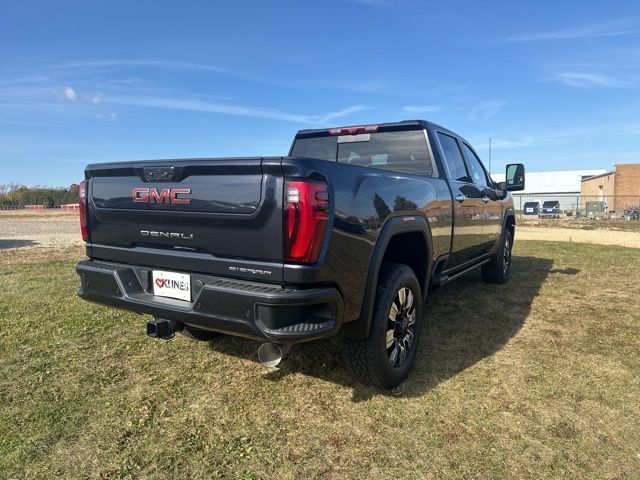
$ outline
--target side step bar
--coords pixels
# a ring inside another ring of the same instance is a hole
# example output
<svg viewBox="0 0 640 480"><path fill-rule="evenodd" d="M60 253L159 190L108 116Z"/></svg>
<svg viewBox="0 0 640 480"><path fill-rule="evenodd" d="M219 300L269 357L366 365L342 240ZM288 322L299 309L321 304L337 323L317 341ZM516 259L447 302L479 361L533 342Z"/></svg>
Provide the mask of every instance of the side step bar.
<svg viewBox="0 0 640 480"><path fill-rule="evenodd" d="M477 263L450 276L442 273L435 274L433 277L430 285L434 287L442 286L443 285L467 273L488 263L493 259L489 257Z"/></svg>

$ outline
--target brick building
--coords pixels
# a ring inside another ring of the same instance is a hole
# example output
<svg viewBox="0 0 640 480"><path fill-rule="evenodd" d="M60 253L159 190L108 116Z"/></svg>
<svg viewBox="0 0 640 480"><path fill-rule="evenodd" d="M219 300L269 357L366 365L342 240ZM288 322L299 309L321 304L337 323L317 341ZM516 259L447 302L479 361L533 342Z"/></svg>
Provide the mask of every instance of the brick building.
<svg viewBox="0 0 640 480"><path fill-rule="evenodd" d="M638 205L640 202L640 163L632 164L616 164L614 171L608 172L593 176L587 176L582 178L581 185L581 200L583 209L588 201L601 201L606 202L608 212L623 213L625 209L633 205Z"/></svg>

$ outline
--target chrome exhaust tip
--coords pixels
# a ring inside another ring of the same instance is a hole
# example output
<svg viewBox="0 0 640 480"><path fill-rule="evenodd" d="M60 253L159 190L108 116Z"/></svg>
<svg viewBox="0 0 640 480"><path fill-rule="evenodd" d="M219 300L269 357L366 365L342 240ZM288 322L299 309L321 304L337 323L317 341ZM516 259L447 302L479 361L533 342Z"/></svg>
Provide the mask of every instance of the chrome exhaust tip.
<svg viewBox="0 0 640 480"><path fill-rule="evenodd" d="M261 364L268 367L277 367L281 362L283 358L290 349L291 348L291 344L281 344L270 342L266 342L261 344L258 350L258 358Z"/></svg>

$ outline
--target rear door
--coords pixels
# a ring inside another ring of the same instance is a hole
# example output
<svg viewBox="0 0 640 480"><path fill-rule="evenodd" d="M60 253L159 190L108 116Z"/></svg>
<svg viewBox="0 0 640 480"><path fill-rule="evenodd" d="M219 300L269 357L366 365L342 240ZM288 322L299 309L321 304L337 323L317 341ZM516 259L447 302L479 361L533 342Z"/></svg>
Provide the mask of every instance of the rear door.
<svg viewBox="0 0 640 480"><path fill-rule="evenodd" d="M451 254L446 269L457 267L479 256L485 242L482 234L483 194L480 188L471 181L471 177L464 160L460 144L455 137L444 132L437 131L438 143L447 168L453 197L454 219L453 236Z"/></svg>
<svg viewBox="0 0 640 480"><path fill-rule="evenodd" d="M240 158L226 159L174 160L154 162L132 162L87 166L86 175L90 179L89 226L91 234L91 256L95 258L157 267L237 276L238 269L269 272L259 277L263 280L280 281L283 255L282 244L282 159ZM256 273L244 275L256 279Z"/></svg>

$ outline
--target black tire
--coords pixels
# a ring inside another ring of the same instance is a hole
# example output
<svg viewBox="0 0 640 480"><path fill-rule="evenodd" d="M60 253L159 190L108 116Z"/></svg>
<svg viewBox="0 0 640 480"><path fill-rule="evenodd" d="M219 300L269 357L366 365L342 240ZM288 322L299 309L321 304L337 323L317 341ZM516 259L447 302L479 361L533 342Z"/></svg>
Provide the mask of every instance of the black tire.
<svg viewBox="0 0 640 480"><path fill-rule="evenodd" d="M214 339L224 334L217 332L198 329L191 327L185 326L181 332L184 336L193 340L204 341L209 341Z"/></svg>
<svg viewBox="0 0 640 480"><path fill-rule="evenodd" d="M511 228L506 228L505 232L499 249L492 261L482 266L482 277L483 281L491 283L504 284L508 282L510 277L512 258L513 234Z"/></svg>
<svg viewBox="0 0 640 480"><path fill-rule="evenodd" d="M361 383L387 389L394 387L406 379L413 365L419 341L420 327L422 323L422 298L420 285L412 269L404 264L386 263L382 265L377 287L372 321L368 337L363 340L346 339L345 352L346 365L353 377Z"/></svg>

